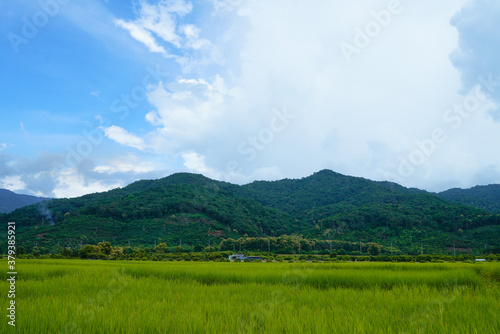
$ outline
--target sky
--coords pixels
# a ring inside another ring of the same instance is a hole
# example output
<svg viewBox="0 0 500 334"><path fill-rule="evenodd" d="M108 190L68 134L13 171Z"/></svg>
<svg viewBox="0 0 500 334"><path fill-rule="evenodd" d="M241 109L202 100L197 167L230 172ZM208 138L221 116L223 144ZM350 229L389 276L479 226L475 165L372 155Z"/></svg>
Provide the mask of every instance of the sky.
<svg viewBox="0 0 500 334"><path fill-rule="evenodd" d="M240 184L261 180L305 177L323 169L379 181L385 180L430 191L500 183L500 34L500 2L493 0L317 0L313 1L293 0L133 0L22 0L0 2L0 187L19 193L60 198L74 197L124 186L139 179L157 179L179 172L200 173L210 178Z"/></svg>

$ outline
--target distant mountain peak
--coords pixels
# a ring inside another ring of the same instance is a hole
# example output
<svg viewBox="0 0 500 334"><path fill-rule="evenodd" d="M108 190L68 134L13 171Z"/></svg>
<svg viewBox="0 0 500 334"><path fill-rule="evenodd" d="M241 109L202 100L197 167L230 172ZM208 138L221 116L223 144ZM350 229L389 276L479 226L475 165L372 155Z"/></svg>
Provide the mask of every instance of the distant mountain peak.
<svg viewBox="0 0 500 334"><path fill-rule="evenodd" d="M37 197L35 196L18 194L9 190L5 189L0 189L0 213L8 213L22 207L40 202L47 199L49 198Z"/></svg>

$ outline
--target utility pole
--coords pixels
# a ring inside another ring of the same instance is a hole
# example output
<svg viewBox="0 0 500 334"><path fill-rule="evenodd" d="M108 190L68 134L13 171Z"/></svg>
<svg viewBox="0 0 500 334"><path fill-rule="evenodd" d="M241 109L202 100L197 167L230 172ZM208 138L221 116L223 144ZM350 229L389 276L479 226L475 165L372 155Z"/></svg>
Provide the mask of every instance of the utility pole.
<svg viewBox="0 0 500 334"><path fill-rule="evenodd" d="M423 244L421 244L421 255L423 255Z"/></svg>
<svg viewBox="0 0 500 334"><path fill-rule="evenodd" d="M360 241L360 255L362 251L361 250L361 238Z"/></svg>
<svg viewBox="0 0 500 334"><path fill-rule="evenodd" d="M270 240L271 239L267 238L268 244L268 252L270 252Z"/></svg>
<svg viewBox="0 0 500 334"><path fill-rule="evenodd" d="M456 256L455 242L453 245L454 252L454 256Z"/></svg>
<svg viewBox="0 0 500 334"><path fill-rule="evenodd" d="M330 254L332 251L332 243L331 236L331 232L329 232L330 246Z"/></svg>
<svg viewBox="0 0 500 334"><path fill-rule="evenodd" d="M392 246L393 248L392 244L392 240L391 242L391 257L393 254L393 249Z"/></svg>

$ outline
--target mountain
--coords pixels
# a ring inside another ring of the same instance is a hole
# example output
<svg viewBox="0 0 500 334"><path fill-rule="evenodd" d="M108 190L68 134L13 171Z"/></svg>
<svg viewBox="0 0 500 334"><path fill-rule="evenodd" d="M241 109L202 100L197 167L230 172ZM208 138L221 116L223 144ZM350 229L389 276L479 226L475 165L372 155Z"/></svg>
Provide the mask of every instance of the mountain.
<svg viewBox="0 0 500 334"><path fill-rule="evenodd" d="M274 209L265 207L254 200L238 196L232 190L235 186L227 183L211 180L201 175L181 173L158 180L147 180L135 182L126 187L70 199L58 199L19 209L7 215L0 216L0 222L16 221L16 240L51 245L56 243L73 247L82 243L96 243L105 239L115 243L149 244L161 240L170 244L190 244L205 243L210 238L237 237L241 235L290 234L300 229L298 224L290 215Z"/></svg>
<svg viewBox="0 0 500 334"><path fill-rule="evenodd" d="M157 180L142 180L121 188L71 199L57 199L28 206L0 216L0 224L16 221L16 242L29 248L36 244L46 247L62 246L75 247L81 244L93 244L105 240L115 244L152 245L156 242L165 242L169 245L219 244L225 238L260 237L300 234L311 240L329 240L375 242L408 253L419 253L422 246L428 252L447 252L454 247L467 251L484 249L484 244L498 247L500 243L500 215L487 210L451 202L431 193L416 189L409 189L391 182L379 182L339 174L329 170L323 170L305 178L274 181L258 181L242 186L213 180L197 174L179 173Z"/></svg>
<svg viewBox="0 0 500 334"><path fill-rule="evenodd" d="M489 210L493 212L500 213L500 185L496 184L484 186L478 186L468 189L464 189L454 188L440 193L437 195L446 200L453 202L472 206L483 209Z"/></svg>
<svg viewBox="0 0 500 334"><path fill-rule="evenodd" d="M421 243L427 244L427 250L443 251L458 245L465 250L480 246L481 242L496 245L500 243L500 216L490 211L447 201L434 194L422 190L406 188L394 183L373 181L362 178L347 176L328 170L323 170L308 177L297 180L281 180L272 182L258 181L238 188L240 194L251 198L266 206L286 212L302 222L302 234L310 238L325 238L325 235L350 241L360 240L373 241L385 244L396 243L402 248L416 252Z"/></svg>
<svg viewBox="0 0 500 334"><path fill-rule="evenodd" d="M0 189L0 213L8 213L16 209L32 204L40 202L48 199L45 198L27 195L21 195L5 189Z"/></svg>

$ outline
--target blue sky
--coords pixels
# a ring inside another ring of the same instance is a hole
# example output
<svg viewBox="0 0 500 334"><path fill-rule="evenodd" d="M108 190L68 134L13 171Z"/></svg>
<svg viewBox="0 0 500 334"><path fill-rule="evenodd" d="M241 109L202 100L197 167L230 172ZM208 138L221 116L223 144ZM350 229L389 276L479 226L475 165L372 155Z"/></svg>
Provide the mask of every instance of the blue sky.
<svg viewBox="0 0 500 334"><path fill-rule="evenodd" d="M55 197L72 197L126 185L138 179L163 177L179 171L199 172L209 177L240 184L253 181L304 177L325 167L345 174L395 182L432 191L500 182L500 113L497 108L500 101L500 4L492 0L421 0L298 1L224 0L185 1L51 0L29 1L1 1L0 6L0 187L22 193Z"/></svg>

